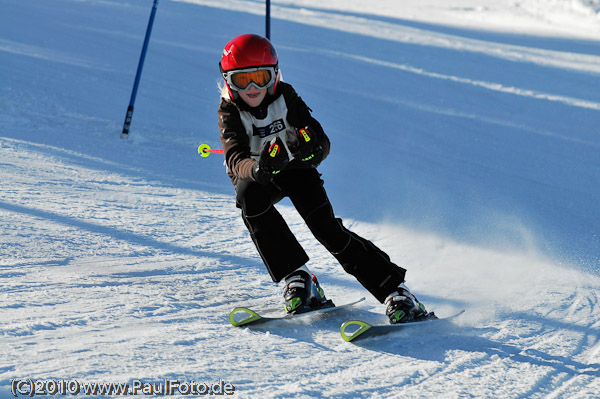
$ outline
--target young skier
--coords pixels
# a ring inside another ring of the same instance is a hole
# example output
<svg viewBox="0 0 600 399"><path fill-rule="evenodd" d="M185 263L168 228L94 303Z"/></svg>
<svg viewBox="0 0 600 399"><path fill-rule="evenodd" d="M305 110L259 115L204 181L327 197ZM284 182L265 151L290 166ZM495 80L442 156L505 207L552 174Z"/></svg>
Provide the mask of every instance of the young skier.
<svg viewBox="0 0 600 399"><path fill-rule="evenodd" d="M428 314L424 307L403 283L406 270L391 262L389 256L369 241L346 229L339 218L335 217L317 167L329 154L330 142L319 122L311 115L311 111L291 85L281 81L277 53L269 40L258 35L246 34L236 37L226 44L219 65L224 80L218 112L219 124L227 172L236 190L236 204L273 282L285 281L283 293L286 312L298 313L333 305L326 297L315 276L311 274L306 265L309 258L274 205L285 196L289 198L315 237L339 262L345 271L354 276L377 300L386 305L386 313L392 323L401 323L426 318Z"/></svg>

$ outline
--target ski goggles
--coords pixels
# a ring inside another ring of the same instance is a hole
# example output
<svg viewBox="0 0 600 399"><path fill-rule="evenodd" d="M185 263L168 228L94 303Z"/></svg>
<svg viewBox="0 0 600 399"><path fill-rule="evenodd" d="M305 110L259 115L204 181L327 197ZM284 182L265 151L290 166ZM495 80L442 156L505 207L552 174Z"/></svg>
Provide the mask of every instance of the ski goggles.
<svg viewBox="0 0 600 399"><path fill-rule="evenodd" d="M244 91L248 89L250 85L253 85L259 89L264 89L272 86L275 82L277 74L276 67L258 67L254 68L249 68L231 71L227 71L223 72L223 77L231 89L238 91Z"/></svg>

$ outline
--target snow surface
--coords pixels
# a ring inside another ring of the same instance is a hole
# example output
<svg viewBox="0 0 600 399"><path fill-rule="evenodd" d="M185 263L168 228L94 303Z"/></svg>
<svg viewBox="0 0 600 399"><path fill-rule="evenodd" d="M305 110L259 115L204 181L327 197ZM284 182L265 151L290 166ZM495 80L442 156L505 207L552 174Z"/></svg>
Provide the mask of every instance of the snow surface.
<svg viewBox="0 0 600 399"><path fill-rule="evenodd" d="M195 150L201 142L219 147L216 123L218 62L222 46L237 33L264 32L263 1L162 0L159 6L128 141L119 137L151 6L151 0L0 0L0 398L9 397L12 379L61 379L85 382L158 382L167 379L213 383L223 380L235 385L234 397L527 398L599 398L600 386L600 209L600 84L600 3L595 0L330 1L286 0L272 1L272 33L285 79L294 85L332 138L332 154L321 168L333 206L349 228L372 240L408 270L408 284L426 306L443 316L463 308L468 311L452 324L377 338L354 346L341 340L338 326L349 317L384 323L383 306L370 297L353 311L258 329L232 329L226 315L237 304L281 309L281 287L270 282L234 205L233 191L218 155L200 159ZM312 257L309 266L318 276L328 296L341 303L367 294L312 237L288 201L278 206Z"/></svg>

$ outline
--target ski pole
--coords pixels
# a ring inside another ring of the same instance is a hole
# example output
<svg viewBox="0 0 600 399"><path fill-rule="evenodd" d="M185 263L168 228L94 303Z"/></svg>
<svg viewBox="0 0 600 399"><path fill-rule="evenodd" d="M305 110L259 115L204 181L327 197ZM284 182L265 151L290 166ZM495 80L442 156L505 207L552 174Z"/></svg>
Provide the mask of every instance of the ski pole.
<svg viewBox="0 0 600 399"><path fill-rule="evenodd" d="M211 149L209 145L207 144L201 144L198 148L198 154L200 154L202 158L203 157L207 157L212 153L216 153L221 154L225 153L223 149ZM251 152L250 155L254 156L258 156L260 154L255 152Z"/></svg>
<svg viewBox="0 0 600 399"><path fill-rule="evenodd" d="M151 12L141 53L131 95L129 104L127 110L122 132L121 134L121 138L128 138L134 107L136 97L140 79L146 54L150 37L155 16L158 3L159 0L154 0L153 6Z"/></svg>
<svg viewBox="0 0 600 399"><path fill-rule="evenodd" d="M218 153L223 154L225 150L219 149L211 149L209 145L207 144L203 144L198 147L198 154L200 154L202 158L203 157L207 157L212 153Z"/></svg>

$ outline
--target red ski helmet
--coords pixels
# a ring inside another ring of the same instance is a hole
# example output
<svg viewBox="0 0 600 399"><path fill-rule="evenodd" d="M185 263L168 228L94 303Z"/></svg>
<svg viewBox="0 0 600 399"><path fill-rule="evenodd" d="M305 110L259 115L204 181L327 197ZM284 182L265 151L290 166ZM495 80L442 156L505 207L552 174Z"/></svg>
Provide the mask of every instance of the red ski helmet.
<svg viewBox="0 0 600 399"><path fill-rule="evenodd" d="M264 70L268 71L270 75L267 83L261 82L259 83L253 82L251 83L260 88L267 87L269 94L273 94L279 81L278 60L277 52L269 40L261 36L254 34L244 34L234 38L226 44L223 50L219 66L231 98L237 98L237 91L245 89L248 86L241 88L236 86L231 79L235 72Z"/></svg>

